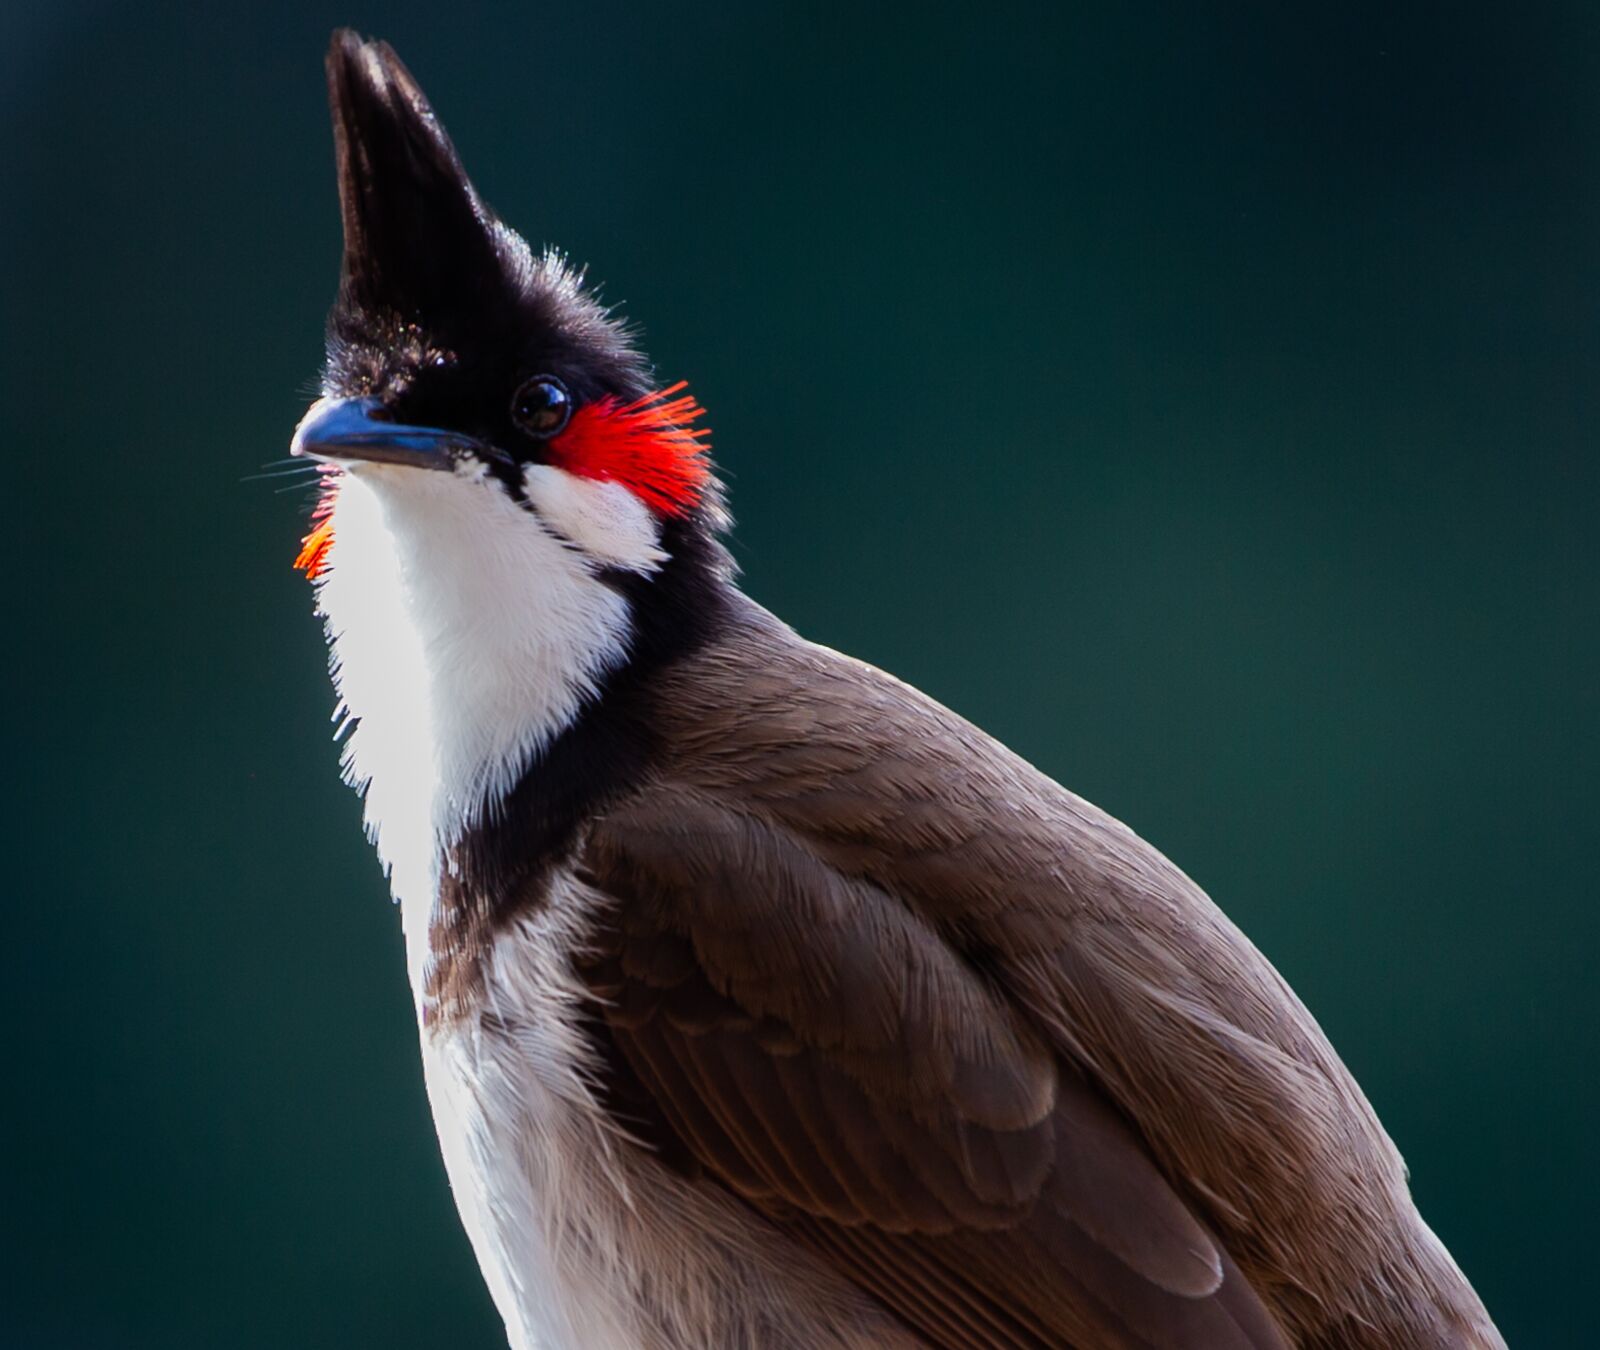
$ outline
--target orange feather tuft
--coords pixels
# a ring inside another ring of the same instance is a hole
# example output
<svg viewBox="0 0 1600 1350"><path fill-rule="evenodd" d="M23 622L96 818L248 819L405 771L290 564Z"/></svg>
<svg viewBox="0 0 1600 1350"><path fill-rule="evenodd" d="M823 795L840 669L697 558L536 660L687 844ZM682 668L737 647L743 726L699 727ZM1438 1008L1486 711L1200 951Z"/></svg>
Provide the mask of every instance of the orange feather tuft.
<svg viewBox="0 0 1600 1350"><path fill-rule="evenodd" d="M326 568L334 540L334 531L331 517L336 499L340 471L332 466L323 466L322 495L312 513L313 529L302 539L302 546L294 561L294 567L305 572L309 580L316 580Z"/></svg>

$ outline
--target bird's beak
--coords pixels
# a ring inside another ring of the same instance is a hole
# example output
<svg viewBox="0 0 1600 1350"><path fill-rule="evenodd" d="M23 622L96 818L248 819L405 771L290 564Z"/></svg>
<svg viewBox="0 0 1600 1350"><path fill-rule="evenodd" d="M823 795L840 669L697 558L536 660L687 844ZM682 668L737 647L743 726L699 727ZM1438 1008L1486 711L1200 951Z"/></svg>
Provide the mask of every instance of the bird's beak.
<svg viewBox="0 0 1600 1350"><path fill-rule="evenodd" d="M289 453L337 464L364 462L449 471L467 457L486 462L503 456L474 438L441 428L401 424L390 420L381 401L374 398L320 399L308 412L295 431Z"/></svg>

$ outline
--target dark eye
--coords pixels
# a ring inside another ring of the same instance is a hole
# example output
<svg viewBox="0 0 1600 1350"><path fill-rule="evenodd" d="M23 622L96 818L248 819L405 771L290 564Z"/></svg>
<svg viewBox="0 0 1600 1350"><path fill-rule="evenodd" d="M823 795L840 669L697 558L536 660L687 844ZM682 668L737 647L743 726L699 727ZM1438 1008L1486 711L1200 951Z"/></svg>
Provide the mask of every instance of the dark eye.
<svg viewBox="0 0 1600 1350"><path fill-rule="evenodd" d="M572 399L565 385L554 376L535 376L520 386L513 398L511 408L512 418L523 432L537 439L548 439L563 431L572 413Z"/></svg>

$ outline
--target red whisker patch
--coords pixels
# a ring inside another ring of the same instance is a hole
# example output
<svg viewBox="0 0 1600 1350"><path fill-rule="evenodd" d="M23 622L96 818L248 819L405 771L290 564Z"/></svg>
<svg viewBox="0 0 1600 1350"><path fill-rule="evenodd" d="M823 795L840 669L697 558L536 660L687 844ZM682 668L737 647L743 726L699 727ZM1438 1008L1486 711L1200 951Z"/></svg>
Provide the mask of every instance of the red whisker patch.
<svg viewBox="0 0 1600 1350"><path fill-rule="evenodd" d="M341 472L336 466L322 466L321 496L312 513L313 529L302 539L302 546L294 561L294 567L305 572L308 579L316 580L326 568L334 540L334 532L331 516L335 505Z"/></svg>
<svg viewBox="0 0 1600 1350"><path fill-rule="evenodd" d="M626 404L611 395L575 411L567 428L550 441L551 463L585 479L620 482L660 515L682 516L700 500L711 474L706 458L709 448L709 428L689 429L706 413L692 395L682 393L687 383L682 381Z"/></svg>

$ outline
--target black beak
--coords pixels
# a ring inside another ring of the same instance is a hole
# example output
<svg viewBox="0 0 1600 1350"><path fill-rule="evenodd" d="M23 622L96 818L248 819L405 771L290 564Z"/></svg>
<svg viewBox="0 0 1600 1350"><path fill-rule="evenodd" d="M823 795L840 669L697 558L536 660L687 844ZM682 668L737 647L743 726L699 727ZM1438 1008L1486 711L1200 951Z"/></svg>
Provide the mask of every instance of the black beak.
<svg viewBox="0 0 1600 1350"><path fill-rule="evenodd" d="M319 400L297 427L289 453L334 463L368 462L448 471L467 458L491 465L506 458L497 451L472 437L444 429L401 424L390 420L381 400L373 398Z"/></svg>

